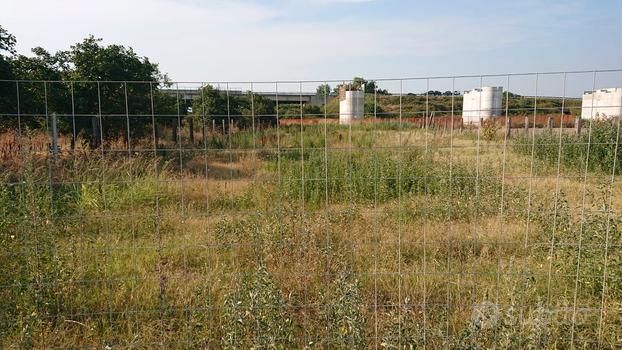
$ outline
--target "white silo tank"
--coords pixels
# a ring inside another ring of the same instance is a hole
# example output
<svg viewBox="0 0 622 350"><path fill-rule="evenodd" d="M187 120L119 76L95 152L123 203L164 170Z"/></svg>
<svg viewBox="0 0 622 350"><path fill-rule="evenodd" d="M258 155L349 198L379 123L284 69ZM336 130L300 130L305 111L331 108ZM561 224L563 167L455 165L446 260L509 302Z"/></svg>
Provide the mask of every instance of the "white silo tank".
<svg viewBox="0 0 622 350"><path fill-rule="evenodd" d="M480 122L480 118L485 120L491 117L500 116L502 113L503 89L502 87L496 87L484 86L484 87L472 89L464 92L463 99L463 113L462 115L464 124L469 124L478 125Z"/></svg>
<svg viewBox="0 0 622 350"><path fill-rule="evenodd" d="M339 110L339 123L346 125L358 120L362 120L364 113L364 91L341 91L340 95Z"/></svg>
<svg viewBox="0 0 622 350"><path fill-rule="evenodd" d="M581 119L616 117L622 116L622 88L609 88L592 91L588 91L584 92L582 100L582 108Z"/></svg>

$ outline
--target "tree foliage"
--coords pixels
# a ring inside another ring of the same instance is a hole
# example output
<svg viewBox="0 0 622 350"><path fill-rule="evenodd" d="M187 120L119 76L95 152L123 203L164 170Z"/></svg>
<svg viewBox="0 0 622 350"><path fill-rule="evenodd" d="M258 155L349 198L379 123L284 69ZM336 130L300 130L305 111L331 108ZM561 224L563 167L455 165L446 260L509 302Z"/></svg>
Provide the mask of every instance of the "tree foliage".
<svg viewBox="0 0 622 350"><path fill-rule="evenodd" d="M62 51L51 53L40 47L33 48L30 56L16 54L14 49L16 38L0 26L0 79L21 81L0 83L0 113L14 115L19 111L22 116L22 127L33 129L44 127L46 114L56 113L60 116L58 121L60 133L73 132L82 133L94 140L100 136L94 124L101 124L103 138L112 138L127 134L127 120L109 116L114 115L140 116L154 113L172 115L176 114L176 100L162 93L161 88L166 86L167 76L160 72L157 64L151 62L148 58L139 56L133 49L118 45L104 45L101 38L90 36ZM152 131L151 118L133 118L129 136L139 136ZM0 124L0 128L15 127L15 118L6 118ZM8 52L12 56L2 56L3 51ZM160 122L166 122L167 118L162 118Z"/></svg>
<svg viewBox="0 0 622 350"><path fill-rule="evenodd" d="M331 88L329 84L322 84L318 86L316 90L316 94L319 96L322 96L329 95L331 91Z"/></svg>
<svg viewBox="0 0 622 350"><path fill-rule="evenodd" d="M388 90L379 88L374 80L367 80L361 77L354 77L350 83L340 84L335 87L334 92L338 95L340 88L345 87L346 90L361 90L366 93L384 95L388 94Z"/></svg>
<svg viewBox="0 0 622 350"><path fill-rule="evenodd" d="M4 28L0 25L0 52L5 51L11 54L15 54L16 52L15 50L16 40L15 36L11 34Z"/></svg>
<svg viewBox="0 0 622 350"><path fill-rule="evenodd" d="M227 94L226 90L219 90L210 85L206 85L200 91L199 98L193 101L192 106L192 110L196 119L213 120L217 125L224 124L227 128L230 123L235 124L240 127L248 127L252 126L254 118L255 123L268 124L274 124L276 121L276 109L275 102L267 98L250 91L242 95Z"/></svg>

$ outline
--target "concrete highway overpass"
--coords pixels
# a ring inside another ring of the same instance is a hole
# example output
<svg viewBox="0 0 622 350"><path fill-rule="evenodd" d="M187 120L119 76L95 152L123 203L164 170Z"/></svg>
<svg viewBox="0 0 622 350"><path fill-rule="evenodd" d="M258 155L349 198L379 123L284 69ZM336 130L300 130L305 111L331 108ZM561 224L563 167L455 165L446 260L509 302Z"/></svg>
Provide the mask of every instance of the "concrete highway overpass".
<svg viewBox="0 0 622 350"><path fill-rule="evenodd" d="M294 92L279 92L278 94L274 92L255 92L255 94L274 101L278 101L279 104L299 104L301 101L303 104L318 105L324 105L324 96L318 95L315 93L302 92L304 93ZM171 96L178 97L183 100L197 100L201 99L201 93L199 89L182 89L167 88L160 90ZM248 94L250 92L239 90L228 90L229 96L240 96ZM329 101L337 96L327 96L327 101ZM225 90L220 90L224 93L228 92Z"/></svg>

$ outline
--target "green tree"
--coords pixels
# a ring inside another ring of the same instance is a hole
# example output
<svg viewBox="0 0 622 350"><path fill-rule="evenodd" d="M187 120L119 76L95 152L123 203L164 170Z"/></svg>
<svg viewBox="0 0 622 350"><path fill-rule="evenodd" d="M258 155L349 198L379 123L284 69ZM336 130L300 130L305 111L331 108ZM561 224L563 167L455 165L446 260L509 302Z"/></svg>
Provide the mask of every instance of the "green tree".
<svg viewBox="0 0 622 350"><path fill-rule="evenodd" d="M338 93L340 88L344 86L348 90L362 90L366 93L372 94L375 93L381 95L387 95L388 91L385 89L380 89L377 84L374 80L367 80L361 77L354 77L350 83L337 85L334 91Z"/></svg>
<svg viewBox="0 0 622 350"><path fill-rule="evenodd" d="M137 55L132 48L127 48L121 45L101 45L102 39L91 36L63 51L52 54L40 47L32 49L33 56L16 55L14 49L16 38L0 27L0 79L29 80L20 82L0 83L0 113L16 113L17 105L17 91L19 87L19 105L21 113L25 116L22 120L23 126L37 129L45 124L45 112L56 112L64 117L59 118L59 129L61 133L71 131L74 124L77 132L82 132L91 138L91 145L98 146L101 129L103 138L113 138L127 135L127 120L115 116L126 115L132 116L130 123L130 138L151 133L151 118L146 117L152 113L171 116L166 118L156 118L158 124L177 121L176 115L179 108L176 99L162 93L161 89L167 85L168 77L160 73L157 64L150 62L148 58ZM12 56L4 56L6 51Z"/></svg>
<svg viewBox="0 0 622 350"><path fill-rule="evenodd" d="M15 46L16 44L16 40L15 36L11 34L4 28L0 25L0 52L5 51L11 54L16 54Z"/></svg>
<svg viewBox="0 0 622 350"><path fill-rule="evenodd" d="M319 96L324 96L330 94L331 90L331 88L329 84L322 84L318 86L316 90L316 94Z"/></svg>
<svg viewBox="0 0 622 350"><path fill-rule="evenodd" d="M212 120L219 125L224 122L225 125L228 124L228 116L232 115L231 108L231 95L228 104L226 93L217 89L210 85L207 85L200 89L200 98L193 101L192 108L194 114L198 119L203 118L207 121Z"/></svg>
<svg viewBox="0 0 622 350"><path fill-rule="evenodd" d="M227 96L226 91L219 90L210 85L207 85L200 90L200 97L193 101L192 108L194 115L197 120L204 118L206 122L213 120L217 125L221 125L224 121L225 128L228 128L229 122L243 128L252 127L254 117L256 126L269 124L272 125L276 122L276 115L275 102L263 96L250 92L241 96L231 95Z"/></svg>
<svg viewBox="0 0 622 350"><path fill-rule="evenodd" d="M236 99L236 102L239 106L241 117L237 123L242 127L248 127L252 125L252 115L255 119L255 124L257 127L261 125L275 125L276 121L276 106L275 102L265 97L255 93L248 92L248 94L242 97Z"/></svg>
<svg viewBox="0 0 622 350"><path fill-rule="evenodd" d="M86 114L120 114L142 115L151 113L150 101L152 92L156 103L155 113L160 114L177 115L176 99L155 92L161 85L148 82L167 81L166 75L161 74L157 64L150 62L148 58L137 55L132 48L127 48L121 45L101 45L102 39L89 36L81 42L71 46L70 50L65 53L72 66L67 75L69 80L86 81L73 87L79 92L79 98L75 100L75 109ZM122 118L102 117L102 129L104 137L117 137L125 130L126 121ZM140 136L150 130L151 118L135 118L130 129L132 136ZM90 126L90 120L80 119L80 128L89 130ZM166 118L157 118L161 122L178 122L176 116ZM122 82L134 82L126 84Z"/></svg>
<svg viewBox="0 0 622 350"><path fill-rule="evenodd" d="M15 96L19 87L19 103L20 111L24 116L21 120L22 126L31 129L44 128L46 123L45 116L46 111L49 113L56 112L60 114L71 114L71 101L69 85L58 82L64 79L66 73L69 69L68 57L62 52L52 54L40 47L36 47L31 50L33 56L17 55L11 58L11 69L15 79L24 80L14 87ZM59 132L68 132L70 123L67 118L59 118ZM55 81L50 83L43 83L44 80ZM14 103L17 104L17 98Z"/></svg>
<svg viewBox="0 0 622 350"><path fill-rule="evenodd" d="M11 80L15 78L11 67L10 57L16 53L15 48L16 40L14 36L1 26L0 27L0 79ZM2 114L15 113L15 99L16 89L15 84L7 82L0 82L0 115ZM0 130L10 126L10 118L3 118L0 121Z"/></svg>

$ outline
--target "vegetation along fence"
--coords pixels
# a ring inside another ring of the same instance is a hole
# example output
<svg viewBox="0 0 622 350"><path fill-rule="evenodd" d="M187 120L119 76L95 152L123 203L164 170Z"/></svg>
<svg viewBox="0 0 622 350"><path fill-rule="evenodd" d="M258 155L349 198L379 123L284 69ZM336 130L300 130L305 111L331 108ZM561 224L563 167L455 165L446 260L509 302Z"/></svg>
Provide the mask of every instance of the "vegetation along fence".
<svg viewBox="0 0 622 350"><path fill-rule="evenodd" d="M568 348L613 349L622 347L622 233L620 225L620 116L610 112L617 106L581 105L583 92L622 86L622 70L339 81L220 82L0 80L0 348L162 348L256 348L517 349ZM463 119L462 92L484 86L503 87L501 106L490 118ZM363 119L339 125L339 100L333 92L341 86L364 91Z"/></svg>

